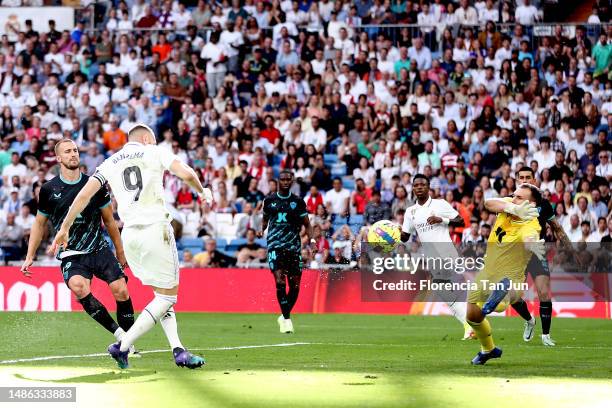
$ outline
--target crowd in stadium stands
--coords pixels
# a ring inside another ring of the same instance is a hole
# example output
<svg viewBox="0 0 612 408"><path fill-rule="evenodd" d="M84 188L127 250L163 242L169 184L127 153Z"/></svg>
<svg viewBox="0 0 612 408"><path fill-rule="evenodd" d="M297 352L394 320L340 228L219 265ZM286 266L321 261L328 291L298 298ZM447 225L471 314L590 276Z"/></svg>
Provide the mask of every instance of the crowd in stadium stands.
<svg viewBox="0 0 612 408"><path fill-rule="evenodd" d="M293 192L304 198L314 226L315 244L304 242L304 260L344 265L357 258L364 227L384 218L402 222L406 208L414 203L410 181L417 172L429 176L434 194L453 204L467 225L452 232L457 242L481 242L487 238L495 217L484 208L484 199L510 195L515 187L514 172L525 164L534 170L545 196L554 204L556 216L572 241L609 241L612 230L610 185L612 174L610 143L612 120L612 32L607 1L598 1L586 26L543 26L551 32L533 29L543 16L534 0L501 1L299 0L197 2L132 0L108 2L104 19L94 31L85 28L90 23L79 21L73 31L58 31L51 20L46 31L35 32L29 20L21 30L3 34L0 43L0 132L1 136L0 243L5 261L21 259L36 212L39 186L57 174L53 145L65 136L78 142L83 171L91 175L99 164L126 143L126 131L141 121L156 130L159 144L196 168L204 184L213 187L215 207L206 209L189 188L170 175L165 178L165 190L186 265L219 266L265 262L265 241L254 238L262 223L262 199L278 188L274 178L281 169L293 169L297 180ZM2 1L3 6L27 2Z"/></svg>

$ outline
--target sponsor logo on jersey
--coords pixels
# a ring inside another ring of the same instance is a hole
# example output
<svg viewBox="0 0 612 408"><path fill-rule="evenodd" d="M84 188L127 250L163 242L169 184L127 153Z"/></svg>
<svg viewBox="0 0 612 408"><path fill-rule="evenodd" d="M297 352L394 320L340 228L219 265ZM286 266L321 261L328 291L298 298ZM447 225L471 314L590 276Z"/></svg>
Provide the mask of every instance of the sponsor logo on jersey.
<svg viewBox="0 0 612 408"><path fill-rule="evenodd" d="M53 198L58 199L62 198L61 197L61 193L53 193Z"/></svg>

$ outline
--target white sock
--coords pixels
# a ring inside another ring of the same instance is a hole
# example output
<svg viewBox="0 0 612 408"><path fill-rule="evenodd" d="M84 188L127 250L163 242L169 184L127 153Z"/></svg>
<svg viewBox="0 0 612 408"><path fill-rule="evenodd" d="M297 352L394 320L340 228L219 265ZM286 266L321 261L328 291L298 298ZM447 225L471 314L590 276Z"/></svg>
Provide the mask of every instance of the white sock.
<svg viewBox="0 0 612 408"><path fill-rule="evenodd" d="M132 344L140 337L151 329L161 318L176 302L176 296L161 295L156 293L154 299L148 304L122 339L120 349L122 351L127 351Z"/></svg>
<svg viewBox="0 0 612 408"><path fill-rule="evenodd" d="M467 307L466 302L454 302L452 303L448 302L447 304L451 310L456 319L463 325L466 323L466 319Z"/></svg>
<svg viewBox="0 0 612 408"><path fill-rule="evenodd" d="M120 342L125 335L126 333L123 329L119 327L113 334L118 342Z"/></svg>
<svg viewBox="0 0 612 408"><path fill-rule="evenodd" d="M184 347L181 342L177 330L177 322L175 312L171 307L160 320L163 330L169 342L171 349L173 350L178 347L184 349Z"/></svg>

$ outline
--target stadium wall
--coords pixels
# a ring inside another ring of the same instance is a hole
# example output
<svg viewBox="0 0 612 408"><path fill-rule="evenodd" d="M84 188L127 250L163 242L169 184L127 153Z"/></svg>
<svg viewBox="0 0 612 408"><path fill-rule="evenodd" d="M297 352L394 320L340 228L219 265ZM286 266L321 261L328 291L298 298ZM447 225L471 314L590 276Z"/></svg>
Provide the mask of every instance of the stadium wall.
<svg viewBox="0 0 612 408"><path fill-rule="evenodd" d="M278 309L273 279L269 271L264 269L182 269L181 282L177 311L210 312L277 313ZM300 296L295 309L296 313L344 313L450 315L446 304L439 302L362 302L361 297L361 281L359 272L347 272L340 274L332 274L315 270L306 270L303 275ZM0 267L0 311L81 311L81 307L64 283L58 267L32 267L34 273L31 279L24 277L17 267ZM580 302L554 302L554 314L559 317L600 318L611 319L612 302L594 298L588 300L588 293L583 293ZM136 309L141 310L151 298L151 291L128 272L130 293ZM106 285L95 278L92 284L93 293L111 310L115 311L115 303ZM605 279L598 284L610 287L606 274L596 274ZM508 310L507 314L514 313Z"/></svg>

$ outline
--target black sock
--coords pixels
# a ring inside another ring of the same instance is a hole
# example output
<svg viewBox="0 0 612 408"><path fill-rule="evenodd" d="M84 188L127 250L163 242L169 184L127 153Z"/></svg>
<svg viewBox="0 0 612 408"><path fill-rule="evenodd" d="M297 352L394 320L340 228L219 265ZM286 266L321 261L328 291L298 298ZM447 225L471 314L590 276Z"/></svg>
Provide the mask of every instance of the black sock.
<svg viewBox="0 0 612 408"><path fill-rule="evenodd" d="M78 300L81 304L86 312L95 320L106 329L110 332L114 334L119 327L119 326L113 319L106 308L100 303L98 299L94 297L92 293L90 293L83 298Z"/></svg>
<svg viewBox="0 0 612 408"><path fill-rule="evenodd" d="M283 282L282 284L276 283L276 290L278 302L282 312L284 319L290 319L290 313L291 309L288 297L286 291L286 286Z"/></svg>
<svg viewBox="0 0 612 408"><path fill-rule="evenodd" d="M552 317L552 301L544 301L540 303L540 309L539 309L542 327L542 333L545 335L549 334L550 330L551 323Z"/></svg>
<svg viewBox="0 0 612 408"><path fill-rule="evenodd" d="M514 303L511 305L514 310L525 320L528 321L532 319L532 317L528 309L526 302L522 299L521 298L518 302Z"/></svg>
<svg viewBox="0 0 612 408"><path fill-rule="evenodd" d="M134 322L134 311L132 303L129 297L126 301L116 301L117 309L117 321L119 325L123 330L127 332L132 326Z"/></svg>
<svg viewBox="0 0 612 408"><path fill-rule="evenodd" d="M299 284L298 286L290 285L289 291L287 297L288 295L289 305L289 310L291 311L295 305L296 302L298 298L299 292Z"/></svg>

